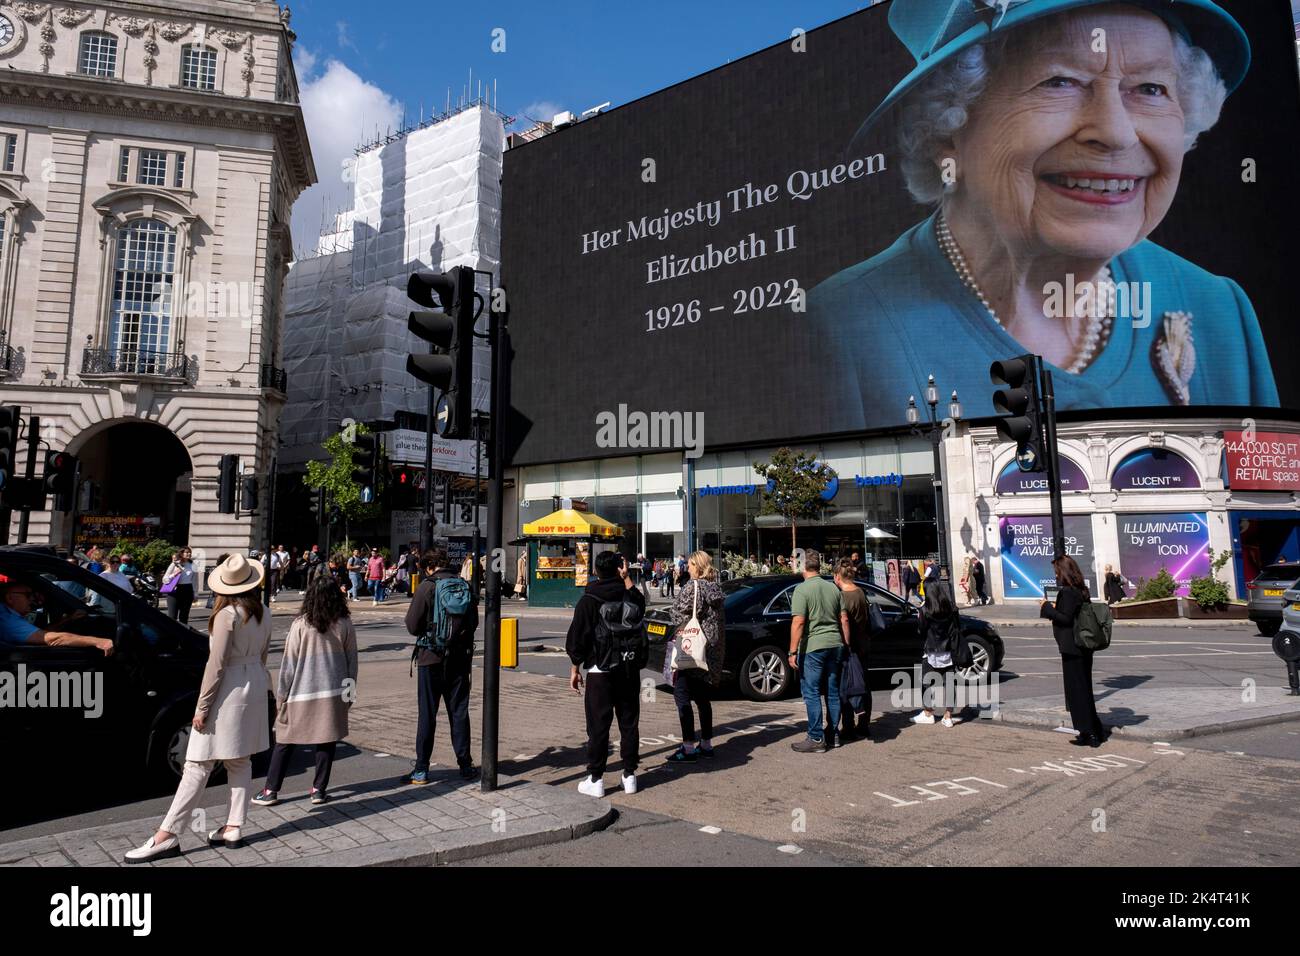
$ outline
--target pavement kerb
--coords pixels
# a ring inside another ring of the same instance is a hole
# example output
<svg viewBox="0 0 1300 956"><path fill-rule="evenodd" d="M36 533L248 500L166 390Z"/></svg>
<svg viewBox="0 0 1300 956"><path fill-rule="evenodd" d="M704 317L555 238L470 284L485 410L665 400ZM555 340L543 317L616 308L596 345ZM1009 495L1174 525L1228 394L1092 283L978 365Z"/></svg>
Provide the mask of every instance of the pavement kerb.
<svg viewBox="0 0 1300 956"><path fill-rule="evenodd" d="M541 817L509 821L507 834L497 836L490 824L398 841L378 846L366 846L334 851L328 854L296 860L267 864L272 867L423 867L463 861L514 851L564 843L603 830L615 821L617 813L608 800L596 800L602 812L597 816L552 811Z"/></svg>
<svg viewBox="0 0 1300 956"><path fill-rule="evenodd" d="M1110 736L1136 740L1169 741L1211 736L1216 734L1246 730L1281 723L1300 720L1300 712L1261 715L1233 720L1224 720L1182 728L1164 728L1133 725L1108 725ZM1005 716L1005 711L1000 710L990 721L1012 727L1057 732L1057 728L1066 725L1049 717L1037 718L1020 715L1009 717Z"/></svg>

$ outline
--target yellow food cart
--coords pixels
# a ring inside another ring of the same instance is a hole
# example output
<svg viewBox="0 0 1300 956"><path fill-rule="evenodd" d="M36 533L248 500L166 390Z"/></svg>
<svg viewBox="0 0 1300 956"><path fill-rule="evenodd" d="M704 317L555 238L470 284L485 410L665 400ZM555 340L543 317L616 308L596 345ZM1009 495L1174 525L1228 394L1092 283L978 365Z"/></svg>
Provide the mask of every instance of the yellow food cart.
<svg viewBox="0 0 1300 956"><path fill-rule="evenodd" d="M570 509L562 509L524 526L521 533L528 542L529 575L528 588L528 602L530 606L555 607L573 607L581 596L592 574L595 556L604 551L617 549L617 542L622 536L622 528L599 516Z"/></svg>

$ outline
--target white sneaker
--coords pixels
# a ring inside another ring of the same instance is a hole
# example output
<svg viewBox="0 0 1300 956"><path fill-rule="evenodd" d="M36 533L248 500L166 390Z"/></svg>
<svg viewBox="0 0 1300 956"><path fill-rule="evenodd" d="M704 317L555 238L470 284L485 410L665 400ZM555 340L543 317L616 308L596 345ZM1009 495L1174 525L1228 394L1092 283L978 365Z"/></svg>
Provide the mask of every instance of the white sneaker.
<svg viewBox="0 0 1300 956"><path fill-rule="evenodd" d="M595 780L590 776L579 783L578 788L579 792L585 795L598 798L603 798L605 794L605 790L603 780Z"/></svg>
<svg viewBox="0 0 1300 956"><path fill-rule="evenodd" d="M943 726L950 728L956 724L961 722L961 718L957 717L945 717L942 721Z"/></svg>
<svg viewBox="0 0 1300 956"><path fill-rule="evenodd" d="M931 714L922 711L910 718L912 722L919 724L935 724L935 717Z"/></svg>
<svg viewBox="0 0 1300 956"><path fill-rule="evenodd" d="M638 786L635 774L622 775L622 788L626 794L636 794Z"/></svg>

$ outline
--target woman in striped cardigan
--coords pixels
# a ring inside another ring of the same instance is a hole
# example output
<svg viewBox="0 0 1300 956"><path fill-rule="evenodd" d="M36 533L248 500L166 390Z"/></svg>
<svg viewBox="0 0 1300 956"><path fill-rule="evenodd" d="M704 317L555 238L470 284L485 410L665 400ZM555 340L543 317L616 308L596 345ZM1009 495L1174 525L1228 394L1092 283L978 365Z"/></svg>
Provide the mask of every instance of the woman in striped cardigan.
<svg viewBox="0 0 1300 956"><path fill-rule="evenodd" d="M291 755L298 745L315 745L315 780L310 795L313 805L328 802L327 787L337 742L348 734L348 711L355 699L358 664L356 636L344 593L332 578L322 574L314 578L307 588L301 613L292 623L285 646L277 684L276 740L264 788L251 802L263 806L275 806Z"/></svg>

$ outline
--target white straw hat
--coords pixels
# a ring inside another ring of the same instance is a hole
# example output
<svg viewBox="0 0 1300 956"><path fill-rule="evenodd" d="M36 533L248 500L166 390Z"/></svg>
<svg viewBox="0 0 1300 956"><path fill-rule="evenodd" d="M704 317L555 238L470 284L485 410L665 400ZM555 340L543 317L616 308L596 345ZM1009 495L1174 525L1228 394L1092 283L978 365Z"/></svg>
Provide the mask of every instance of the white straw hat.
<svg viewBox="0 0 1300 956"><path fill-rule="evenodd" d="M215 568L210 577L208 583L211 590L218 594L233 596L253 590L260 586L264 577L264 567L260 562L248 559L239 554L234 554Z"/></svg>

